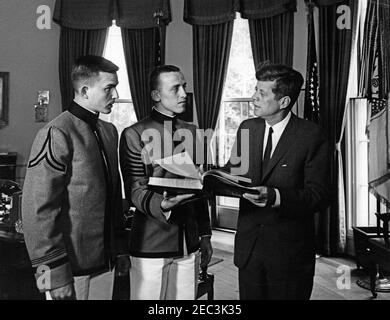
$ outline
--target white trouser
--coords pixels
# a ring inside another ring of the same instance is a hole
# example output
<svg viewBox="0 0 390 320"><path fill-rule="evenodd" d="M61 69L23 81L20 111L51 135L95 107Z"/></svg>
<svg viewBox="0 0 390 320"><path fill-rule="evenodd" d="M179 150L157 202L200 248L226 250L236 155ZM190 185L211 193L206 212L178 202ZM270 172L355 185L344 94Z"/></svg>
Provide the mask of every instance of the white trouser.
<svg viewBox="0 0 390 320"><path fill-rule="evenodd" d="M111 271L105 272L104 273L82 276L78 276L74 277L74 286L77 300L112 300L114 282L115 272L115 268ZM46 295L46 300L52 300L49 292L47 290Z"/></svg>
<svg viewBox="0 0 390 320"><path fill-rule="evenodd" d="M200 254L197 252L182 257L170 258L141 258L131 256L130 283L130 300L195 300L196 296L199 272Z"/></svg>

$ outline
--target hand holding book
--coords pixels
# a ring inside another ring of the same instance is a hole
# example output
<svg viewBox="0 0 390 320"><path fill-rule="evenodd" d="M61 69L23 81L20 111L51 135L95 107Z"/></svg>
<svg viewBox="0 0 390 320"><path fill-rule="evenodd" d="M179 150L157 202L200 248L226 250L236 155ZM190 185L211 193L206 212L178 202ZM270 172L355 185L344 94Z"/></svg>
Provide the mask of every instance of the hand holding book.
<svg viewBox="0 0 390 320"><path fill-rule="evenodd" d="M166 191L172 194L193 194L205 196L212 195L210 194L234 197L243 197L244 193L259 195L259 190L250 187L251 180L245 177L233 175L221 169L214 169L203 172L194 165L188 154L184 153L158 160L155 162L166 170L176 174L181 178L150 177L148 187L155 192L162 193Z"/></svg>
<svg viewBox="0 0 390 320"><path fill-rule="evenodd" d="M174 195L170 195L165 191L163 194L163 199L161 203L161 209L164 211L169 211L178 206L179 205L183 204L184 202L185 201L195 196L193 195L195 194L186 194Z"/></svg>
<svg viewBox="0 0 390 320"><path fill-rule="evenodd" d="M259 194L253 194L245 193L243 194L243 198L244 198L251 202L255 205L261 207L271 206L275 204L276 196L275 189L264 186L259 186L257 187L253 187L253 189L257 190Z"/></svg>

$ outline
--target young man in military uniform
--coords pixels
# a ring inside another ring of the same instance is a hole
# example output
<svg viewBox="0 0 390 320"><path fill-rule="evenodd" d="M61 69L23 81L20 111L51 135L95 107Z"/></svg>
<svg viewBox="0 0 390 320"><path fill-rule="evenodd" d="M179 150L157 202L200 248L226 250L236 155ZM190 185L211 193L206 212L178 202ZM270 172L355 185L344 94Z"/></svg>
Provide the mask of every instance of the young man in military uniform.
<svg viewBox="0 0 390 320"><path fill-rule="evenodd" d="M32 146L23 191L23 203L22 207L24 236L33 267L37 268L38 287L42 291L46 291L47 298L58 299L111 299L113 290L114 270L114 263L119 262L121 272L125 272L129 265L127 253L125 232L122 224L121 189L118 169L117 148L118 135L115 126L99 119L99 113L109 114L118 95L116 88L118 83L117 74L118 66L99 56L84 56L77 60L72 71L72 82L75 94L74 100L67 110L63 112L39 131ZM41 276L46 281L40 281Z"/></svg>
<svg viewBox="0 0 390 320"><path fill-rule="evenodd" d="M120 159L122 174L124 180L126 197L137 209L133 221L130 240L131 268L130 274L131 292L131 299L150 299L154 300L195 299L200 259L202 266L207 266L212 254L210 241L211 233L207 202L203 200L183 203L193 195L177 195L159 194L148 189L148 177L175 177L153 161L183 150L175 137L177 131L184 130L192 139L192 143L185 143L188 154L194 155L196 136L196 127L176 117L185 111L187 98L185 78L178 67L168 65L158 67L151 73L150 80L151 95L154 103L151 115L123 131L120 143Z"/></svg>

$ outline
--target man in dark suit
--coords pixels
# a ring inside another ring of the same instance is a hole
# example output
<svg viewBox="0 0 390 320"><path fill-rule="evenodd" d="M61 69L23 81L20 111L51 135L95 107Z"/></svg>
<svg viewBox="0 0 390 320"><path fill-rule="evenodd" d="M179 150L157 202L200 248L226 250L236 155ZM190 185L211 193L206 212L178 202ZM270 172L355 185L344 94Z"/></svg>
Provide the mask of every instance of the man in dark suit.
<svg viewBox="0 0 390 320"><path fill-rule="evenodd" d="M260 192L256 195L246 193L241 200L235 241L234 262L239 269L239 281L240 299L309 299L312 291L315 266L315 247L313 214L327 202L329 195L328 178L328 146L326 138L321 128L313 123L298 118L290 111L298 97L304 80L300 73L284 65L265 64L256 72L257 84L253 98L256 118L247 120L240 125L233 150L241 150L243 131L249 132L249 152L240 154L241 162L249 160L249 171L241 173L252 179L252 185ZM228 166L232 166L233 156Z"/></svg>

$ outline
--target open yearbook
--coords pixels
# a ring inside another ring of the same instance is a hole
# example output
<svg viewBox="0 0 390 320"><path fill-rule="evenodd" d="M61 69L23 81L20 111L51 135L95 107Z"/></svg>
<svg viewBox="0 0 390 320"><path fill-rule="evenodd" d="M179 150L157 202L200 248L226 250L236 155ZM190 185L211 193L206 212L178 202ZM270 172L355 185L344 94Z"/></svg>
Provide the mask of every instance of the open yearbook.
<svg viewBox="0 0 390 320"><path fill-rule="evenodd" d="M195 194L205 196L212 194L216 195L234 197L241 197L245 193L257 194L258 191L250 187L251 179L244 177L231 174L221 169L212 169L201 174L196 167L187 153L185 152L154 161L166 170L183 178L170 178L150 177L148 184L149 189L162 194L165 191L172 194Z"/></svg>

